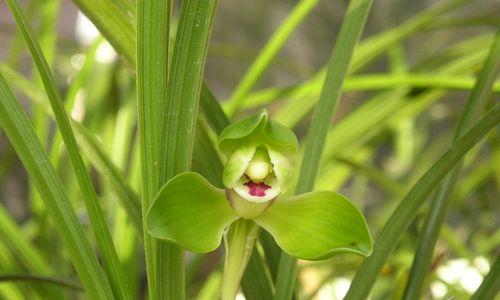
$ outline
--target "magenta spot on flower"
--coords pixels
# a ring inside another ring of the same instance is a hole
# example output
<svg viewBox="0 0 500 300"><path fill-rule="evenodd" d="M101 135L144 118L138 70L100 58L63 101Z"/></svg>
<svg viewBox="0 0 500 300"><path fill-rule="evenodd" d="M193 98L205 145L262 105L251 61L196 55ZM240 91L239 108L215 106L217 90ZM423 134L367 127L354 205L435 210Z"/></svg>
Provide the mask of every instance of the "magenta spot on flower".
<svg viewBox="0 0 500 300"><path fill-rule="evenodd" d="M256 183L251 180L243 185L247 186L249 189L249 194L253 196L255 196L262 197L266 195L266 190L270 189L272 187L262 182L258 182Z"/></svg>

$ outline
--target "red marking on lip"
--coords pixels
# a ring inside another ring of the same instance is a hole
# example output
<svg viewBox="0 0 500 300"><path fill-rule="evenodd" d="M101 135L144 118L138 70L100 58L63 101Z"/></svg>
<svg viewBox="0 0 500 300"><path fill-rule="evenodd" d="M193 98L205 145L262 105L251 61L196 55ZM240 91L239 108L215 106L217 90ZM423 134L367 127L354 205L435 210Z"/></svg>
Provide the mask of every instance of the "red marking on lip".
<svg viewBox="0 0 500 300"><path fill-rule="evenodd" d="M272 187L262 182L258 182L256 183L251 180L243 185L247 186L249 189L249 194L253 196L261 197L266 196L266 190L270 189Z"/></svg>

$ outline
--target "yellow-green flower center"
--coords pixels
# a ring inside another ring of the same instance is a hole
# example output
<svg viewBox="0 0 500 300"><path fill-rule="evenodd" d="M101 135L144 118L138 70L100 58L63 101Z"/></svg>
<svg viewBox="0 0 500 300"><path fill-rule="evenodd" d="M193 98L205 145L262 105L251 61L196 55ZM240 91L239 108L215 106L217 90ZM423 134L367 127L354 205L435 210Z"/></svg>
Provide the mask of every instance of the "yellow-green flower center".
<svg viewBox="0 0 500 300"><path fill-rule="evenodd" d="M246 169L245 174L252 180L256 182L263 181L272 171L273 166L270 160L266 150L260 147L259 147L256 152L254 156Z"/></svg>

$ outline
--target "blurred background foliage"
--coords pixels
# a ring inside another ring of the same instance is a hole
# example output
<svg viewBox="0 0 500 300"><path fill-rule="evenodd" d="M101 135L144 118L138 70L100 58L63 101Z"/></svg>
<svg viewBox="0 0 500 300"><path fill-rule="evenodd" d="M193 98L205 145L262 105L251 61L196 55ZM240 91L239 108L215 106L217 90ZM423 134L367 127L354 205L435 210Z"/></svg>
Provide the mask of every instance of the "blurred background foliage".
<svg viewBox="0 0 500 300"><path fill-rule="evenodd" d="M500 24L500 0L457 1L453 8L418 19L436 5L435 1L381 0L374 3L358 50L371 51L386 40L394 39L369 55L355 57L333 123L316 187L344 192L363 209L374 237L410 187L450 145L457 120L493 40L495 30ZM121 262L126 266L137 297L144 292L144 264L140 237L123 209L117 202L120 197L100 155L109 157L137 195L139 186L134 73L128 61L116 53L71 1L49 0L21 1L56 76L58 86L72 115L95 139L99 154L92 145L82 145L97 185ZM500 246L500 137L496 129L467 155L434 254L433 262L425 286L424 299L468 299L487 273ZM256 111L264 104L277 120L291 127L300 139L304 137L311 119L310 110L320 91L316 78L328 59L349 1L320 1L294 32L244 101L243 108L233 119L239 119ZM57 274L58 280L69 280L68 294L71 299L79 294L77 279L41 202L5 135L0 130L0 274ZM220 0L208 53L205 81L224 106L244 74L274 31L278 28L297 2L289 0ZM88 227L88 221L78 188L54 125L42 105L45 95L22 38L5 3L0 2L0 70L22 99L38 134L69 191L81 221ZM322 262L300 262L298 295L303 299L341 299L347 290L350 280L361 262L361 257L339 256ZM411 265L422 223L429 206L424 206L385 265L372 293L372 299L399 299ZM221 251L206 255L188 254L188 294L190 298L212 299L220 279ZM40 289L48 289L51 285L37 282L25 276L18 281L0 281L0 299L42 299ZM497 79L488 106L499 101L500 83ZM115 1L125 12L134 10L133 0ZM195 168L206 169L211 164L197 160L195 151Z"/></svg>

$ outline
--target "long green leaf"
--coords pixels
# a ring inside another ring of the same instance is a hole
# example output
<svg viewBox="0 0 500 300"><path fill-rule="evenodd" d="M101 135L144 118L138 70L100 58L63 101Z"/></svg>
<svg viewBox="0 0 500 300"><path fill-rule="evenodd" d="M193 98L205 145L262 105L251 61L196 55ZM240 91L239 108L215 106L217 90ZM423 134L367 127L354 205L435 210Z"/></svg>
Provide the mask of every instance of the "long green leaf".
<svg viewBox="0 0 500 300"><path fill-rule="evenodd" d="M141 188L143 225L148 210L160 188L160 143L162 125L161 116L166 89L166 83L168 79L169 25L172 4L170 0L147 0L137 2L137 58L136 62L138 103L138 118L141 164ZM169 263L164 259L168 259L168 253L165 246L151 237L144 225L143 231L149 295L151 299L164 299L168 294L165 283L164 274L168 272ZM178 288L183 291L183 285Z"/></svg>
<svg viewBox="0 0 500 300"><path fill-rule="evenodd" d="M376 239L374 250L371 256L364 261L351 284L346 300L366 299L378 275L388 256L397 245L402 235L416 215L428 196L444 177L461 159L467 152L471 148L485 136L500 120L500 105L496 105L470 130L462 137L454 143L446 153L426 172L406 195L384 226Z"/></svg>
<svg viewBox="0 0 500 300"><path fill-rule="evenodd" d="M443 181L437 191L436 196L431 203L430 210L425 220L409 276L403 299L420 299L424 282L431 265L435 246L441 228L446 216L447 209L450 203L454 186L461 170L461 162L455 168ZM477 117L478 113L484 108L490 94L493 83L500 68L500 31L499 31L480 75L461 116L452 141L455 141L465 133Z"/></svg>
<svg viewBox="0 0 500 300"><path fill-rule="evenodd" d="M200 1L188 0L182 2L180 19L174 47L165 103L163 111L161 127L163 128L159 146L161 151L159 158L162 163L159 172L161 185L179 173L190 170L192 157L198 109L198 103L202 86L202 81L209 38L212 26L217 0ZM165 243L162 247L164 251L164 255L168 260L164 261L165 267L159 275L165 288L165 295L171 299L184 299L184 254L181 247Z"/></svg>
<svg viewBox="0 0 500 300"><path fill-rule="evenodd" d="M43 149L19 103L15 98L1 74L0 76L0 124L22 161L35 184L47 207L48 212L56 226L82 282L89 296L93 299L114 299L108 280L102 271L80 224L63 185L57 176L46 153Z"/></svg>
<svg viewBox="0 0 500 300"><path fill-rule="evenodd" d="M36 65L45 88L55 116L57 124L64 141L82 194L87 208L90 219L100 252L103 258L105 270L109 278L112 289L115 296L120 299L130 299L130 295L127 292L127 285L115 250L113 244L110 232L108 228L94 187L78 148L75 136L71 127L70 121L61 98L57 90L55 82L48 65L38 43L35 39L33 33L25 19L16 0L8 0L7 2L19 28L23 34Z"/></svg>
<svg viewBox="0 0 500 300"><path fill-rule="evenodd" d="M314 188L314 184L318 171L327 133L341 92L345 76L352 58L355 47L358 42L364 27L372 2L371 0L354 0L350 2L338 38L328 65L326 76L318 103L314 112L313 121L308 131L306 146L299 178L300 185L296 188L296 194L300 194L308 192ZM276 282L276 293L274 299L290 299L292 295L297 271L297 264L296 259L282 253L279 265Z"/></svg>

